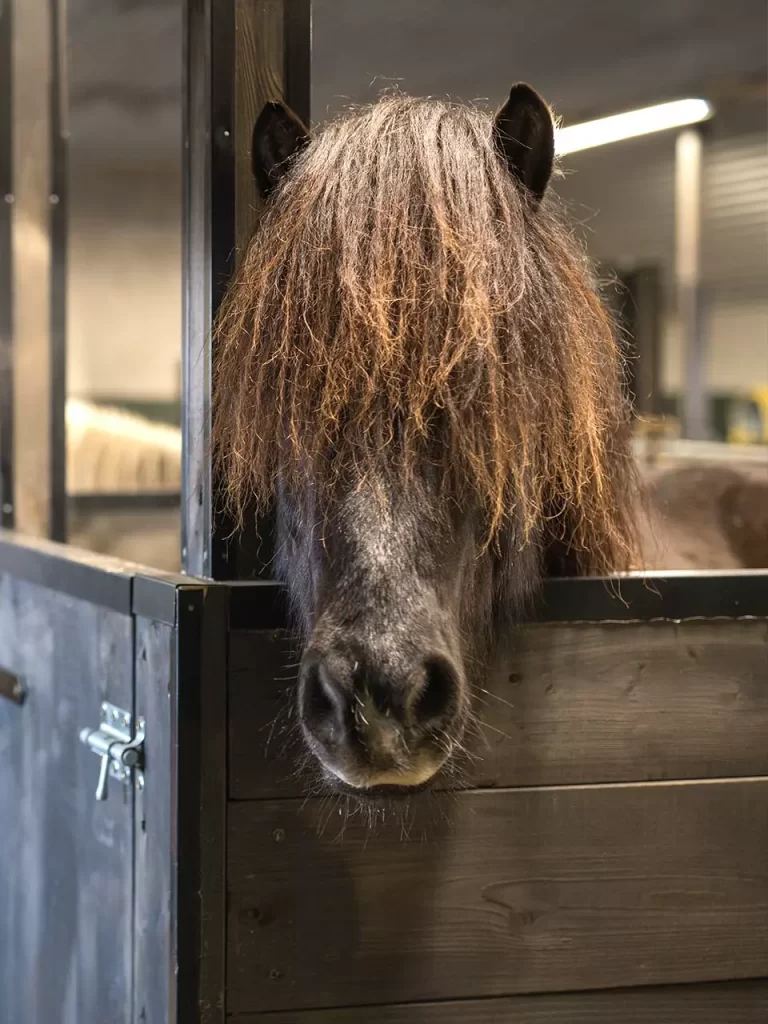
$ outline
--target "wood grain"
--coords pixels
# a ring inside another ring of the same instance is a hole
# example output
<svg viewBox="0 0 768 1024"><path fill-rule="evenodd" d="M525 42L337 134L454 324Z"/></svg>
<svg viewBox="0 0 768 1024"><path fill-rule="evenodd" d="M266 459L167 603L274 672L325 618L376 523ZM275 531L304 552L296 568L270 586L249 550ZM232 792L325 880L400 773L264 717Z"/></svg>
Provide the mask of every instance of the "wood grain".
<svg viewBox="0 0 768 1024"><path fill-rule="evenodd" d="M417 803L405 820L392 808L373 833L359 815L345 821L334 802L258 801L230 804L228 831L229 896L228 1011L234 1013L509 995L523 993L757 978L765 975L768 958L768 779L475 792Z"/></svg>
<svg viewBox="0 0 768 1024"><path fill-rule="evenodd" d="M21 677L28 692L24 706L0 703L0 1021L18 1024L54 1021L63 1024L103 1021L131 1024L133 792L112 780L105 803L94 799L100 759L78 741L81 728L98 726L102 699L127 709L132 708L132 619L125 615L3 575L0 579L0 664Z"/></svg>
<svg viewBox="0 0 768 1024"><path fill-rule="evenodd" d="M467 782L474 787L548 785L740 776L768 774L768 623L758 620L708 621L534 626L522 627L476 697L476 709L485 726L472 748L479 760L467 768ZM233 799L256 799L304 794L308 782L294 775L300 748L292 721L297 652L284 633L233 632L230 647L230 789Z"/></svg>
<svg viewBox="0 0 768 1024"><path fill-rule="evenodd" d="M286 0L236 0L235 5L235 162L236 240L238 255L242 255L253 230L262 202L254 181L251 168L251 137L254 124L264 104L272 100L282 100L284 92L283 73L283 7Z"/></svg>
<svg viewBox="0 0 768 1024"><path fill-rule="evenodd" d="M222 1024L225 1015L224 972L226 917L225 906L226 738L225 689L218 684L225 673L227 589L190 583L177 588L177 627L138 617L136 629L136 672L137 706L147 721L145 788L137 802L136 897L136 966L135 997L142 1024L165 1024L170 1020L196 1019L200 1024Z"/></svg>
<svg viewBox="0 0 768 1024"><path fill-rule="evenodd" d="M764 1024L768 1016L768 982L744 982L548 995L521 996L508 998L475 1000L327 1010L237 1015L230 1018L230 1024L361 1024L361 1020L368 1024Z"/></svg>
<svg viewBox="0 0 768 1024"><path fill-rule="evenodd" d="M173 627L144 618L136 618L136 712L144 716L148 724L145 743L145 787L136 800L136 889L134 934L135 952L134 994L137 1020L145 1024L163 1024L172 1019L176 954L175 927L175 909L173 902L172 855L175 844L175 826L172 796L172 749L175 673L175 633Z"/></svg>

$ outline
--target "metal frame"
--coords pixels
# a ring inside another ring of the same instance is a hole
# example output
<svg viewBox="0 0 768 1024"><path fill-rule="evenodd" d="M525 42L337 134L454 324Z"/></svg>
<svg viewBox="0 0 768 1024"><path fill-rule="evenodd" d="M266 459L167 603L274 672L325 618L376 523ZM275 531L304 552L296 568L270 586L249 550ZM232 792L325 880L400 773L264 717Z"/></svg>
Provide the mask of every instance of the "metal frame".
<svg viewBox="0 0 768 1024"><path fill-rule="evenodd" d="M13 430L13 272L12 268L13 130L12 62L13 0L5 0L0 5L0 527L14 528Z"/></svg>
<svg viewBox="0 0 768 1024"><path fill-rule="evenodd" d="M210 455L212 348L211 326L235 262L237 241L250 225L237 224L236 152L249 142L252 125L236 124L238 90L247 88L238 75L237 44L245 34L236 32L236 19L241 12L235 0L188 0L185 7L184 208L184 313L182 426L184 438L182 511L182 566L190 574L222 580L267 573L271 558L269 521L260 524L263 541L248 535L232 540L233 525L217 504L218 486L212 475ZM304 118L309 121L311 12L309 0L259 0L242 15L258 20L281 16L279 66L282 70L282 96ZM248 99L257 100L258 86Z"/></svg>
<svg viewBox="0 0 768 1024"><path fill-rule="evenodd" d="M162 511L178 509L180 505L180 494L175 491L142 491L138 492L75 492L67 495L67 505L71 514L122 513L131 513L139 511Z"/></svg>
<svg viewBox="0 0 768 1024"><path fill-rule="evenodd" d="M182 564L186 572L201 576L224 576L221 553L213 551L213 485L210 462L211 370L212 358L211 323L221 296L221 280L226 277L234 236L234 192L232 132L232 73L223 62L232 55L234 40L234 0L224 0L213 7L212 0L188 0L185 6L183 224L184 291L183 295L182 412L183 448L182 477Z"/></svg>
<svg viewBox="0 0 768 1024"><path fill-rule="evenodd" d="M49 535L53 540L64 542L67 536L66 439L67 293L67 238L68 222L67 153L67 93L65 85L66 57L66 5L56 0L50 0L51 31L50 126L50 238L51 252L50 275L50 394L51 398L50 443L50 490Z"/></svg>

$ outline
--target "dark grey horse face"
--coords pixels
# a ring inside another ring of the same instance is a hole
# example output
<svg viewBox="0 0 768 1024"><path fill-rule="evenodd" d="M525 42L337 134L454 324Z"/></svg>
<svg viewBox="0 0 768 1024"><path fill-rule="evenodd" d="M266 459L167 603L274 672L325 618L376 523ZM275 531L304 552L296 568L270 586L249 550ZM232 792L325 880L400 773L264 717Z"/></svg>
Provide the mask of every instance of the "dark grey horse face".
<svg viewBox="0 0 768 1024"><path fill-rule="evenodd" d="M306 641L299 674L299 720L309 747L331 780L358 790L416 788L431 780L461 742L470 704L470 675L483 654L491 618L493 564L490 554L482 550L478 517L441 498L428 484L418 481L394 496L365 483L351 488L324 509L311 493L298 500L283 492L278 499L279 571L288 586Z"/></svg>

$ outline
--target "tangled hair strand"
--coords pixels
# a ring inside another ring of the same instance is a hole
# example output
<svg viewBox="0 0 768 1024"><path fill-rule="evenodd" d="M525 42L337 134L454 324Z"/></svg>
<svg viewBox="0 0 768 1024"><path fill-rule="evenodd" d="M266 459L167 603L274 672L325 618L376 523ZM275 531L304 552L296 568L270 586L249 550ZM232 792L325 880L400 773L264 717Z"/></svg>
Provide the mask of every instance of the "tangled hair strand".
<svg viewBox="0 0 768 1024"><path fill-rule="evenodd" d="M343 477L384 476L403 486L428 461L440 469L445 486L478 499L486 513L489 542L514 519L528 538L565 536L582 572L611 572L629 567L633 554L632 496L634 485L621 357L610 318L599 301L587 258L549 197L537 209L510 175L493 142L491 116L472 108L396 95L325 125L296 161L271 200L220 310L215 329L214 453L233 509L238 516L253 499L262 508L272 499L278 477L297 488L307 479L330 495Z"/></svg>

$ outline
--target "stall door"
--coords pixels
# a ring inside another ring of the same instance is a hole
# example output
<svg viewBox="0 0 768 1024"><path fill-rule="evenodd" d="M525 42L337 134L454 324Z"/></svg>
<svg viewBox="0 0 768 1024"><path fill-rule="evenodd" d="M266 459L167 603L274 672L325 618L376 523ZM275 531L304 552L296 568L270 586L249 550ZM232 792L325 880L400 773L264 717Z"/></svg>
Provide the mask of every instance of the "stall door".
<svg viewBox="0 0 768 1024"><path fill-rule="evenodd" d="M128 1024L133 1020L132 965L133 856L135 784L110 777L102 778L101 800L95 797L101 769L97 734L111 735L133 725L134 622L129 607L119 611L4 573L0 577L0 1021L7 1024ZM89 746L80 737L86 729L93 738Z"/></svg>

